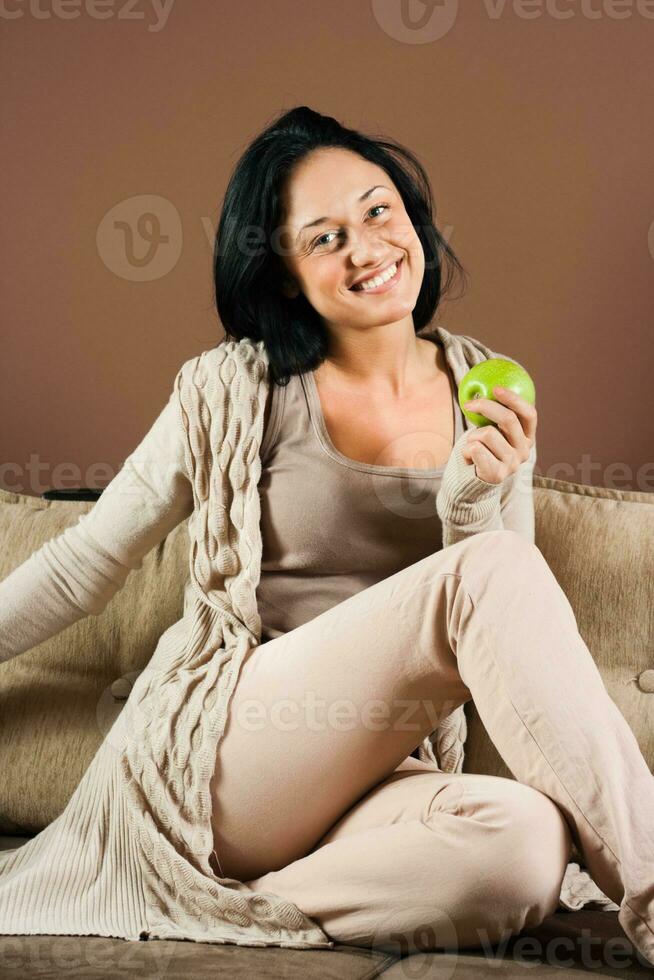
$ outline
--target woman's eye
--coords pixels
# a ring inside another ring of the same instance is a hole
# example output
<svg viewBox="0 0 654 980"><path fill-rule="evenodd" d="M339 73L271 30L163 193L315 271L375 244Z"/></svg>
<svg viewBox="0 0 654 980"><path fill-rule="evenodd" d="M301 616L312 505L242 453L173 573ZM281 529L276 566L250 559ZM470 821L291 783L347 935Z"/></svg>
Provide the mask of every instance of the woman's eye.
<svg viewBox="0 0 654 980"><path fill-rule="evenodd" d="M320 247L324 239L331 235L336 234L333 232L329 232L321 236L314 241L313 248ZM376 205L369 209L368 214L378 209L383 209L387 210L390 209L390 205L384 204L379 204L381 205ZM329 244L331 243L327 242L323 244Z"/></svg>
<svg viewBox="0 0 654 980"><path fill-rule="evenodd" d="M377 205L372 207L368 213L371 213L369 212L375 210L378 208L389 209L390 206L386 204L380 204L382 205Z"/></svg>
<svg viewBox="0 0 654 980"><path fill-rule="evenodd" d="M318 247L322 244L323 239L329 237L327 236L334 233L329 232L315 240L313 248Z"/></svg>

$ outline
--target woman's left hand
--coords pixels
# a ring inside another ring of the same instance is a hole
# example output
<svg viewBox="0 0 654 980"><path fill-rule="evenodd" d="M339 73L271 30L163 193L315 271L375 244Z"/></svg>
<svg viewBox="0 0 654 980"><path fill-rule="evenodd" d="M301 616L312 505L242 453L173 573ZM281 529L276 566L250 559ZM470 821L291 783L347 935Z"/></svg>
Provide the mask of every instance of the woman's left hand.
<svg viewBox="0 0 654 980"><path fill-rule="evenodd" d="M481 398L465 403L465 409L482 415L499 425L486 425L469 430L463 455L466 462L475 464L477 477L487 483L498 484L517 471L520 465L527 460L535 440L537 425L537 412L534 406L512 391L493 388L493 393L497 401Z"/></svg>

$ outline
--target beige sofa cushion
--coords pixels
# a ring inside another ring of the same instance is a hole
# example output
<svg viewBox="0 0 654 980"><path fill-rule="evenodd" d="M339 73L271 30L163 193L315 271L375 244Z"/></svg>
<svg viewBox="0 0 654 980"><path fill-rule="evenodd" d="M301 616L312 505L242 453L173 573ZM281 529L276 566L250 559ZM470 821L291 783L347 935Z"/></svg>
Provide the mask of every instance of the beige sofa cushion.
<svg viewBox="0 0 654 980"><path fill-rule="evenodd" d="M86 616L48 640L0 665L0 828L0 833L35 834L60 815L122 707L134 679L148 664L161 634L183 614L183 591L188 572L188 521L184 521L144 557L141 569L132 571L123 587L99 616ZM0 490L0 582L45 542L63 532L94 506L94 501L51 500Z"/></svg>
<svg viewBox="0 0 654 980"><path fill-rule="evenodd" d="M631 727L650 769L654 767L654 557L654 494L594 487L533 475L537 545L566 595L576 616L579 631L594 658L608 692ZM464 708L468 730L463 771L513 778L487 734L473 701L468 701Z"/></svg>

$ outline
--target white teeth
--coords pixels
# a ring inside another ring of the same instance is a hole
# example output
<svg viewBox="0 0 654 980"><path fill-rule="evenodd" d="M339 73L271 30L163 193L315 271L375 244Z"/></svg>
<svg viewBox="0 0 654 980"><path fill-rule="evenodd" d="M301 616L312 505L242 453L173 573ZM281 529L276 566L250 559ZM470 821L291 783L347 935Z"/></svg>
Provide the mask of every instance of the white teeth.
<svg viewBox="0 0 654 980"><path fill-rule="evenodd" d="M393 263L386 271L373 279L357 284L353 289L358 290L374 288L393 278L397 270L397 263Z"/></svg>

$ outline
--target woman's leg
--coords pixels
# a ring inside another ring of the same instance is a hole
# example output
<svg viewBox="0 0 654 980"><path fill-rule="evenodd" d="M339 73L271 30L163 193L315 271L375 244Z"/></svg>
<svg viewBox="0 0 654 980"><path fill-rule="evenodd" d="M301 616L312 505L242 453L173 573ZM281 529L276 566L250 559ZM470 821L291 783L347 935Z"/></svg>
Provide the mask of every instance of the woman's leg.
<svg viewBox="0 0 654 980"><path fill-rule="evenodd" d="M213 789L215 845L221 874L250 881L308 854L336 821L370 789L388 777L445 715L472 696L486 730L515 779L547 795L561 809L590 873L604 893L621 906L618 919L640 952L654 960L654 781L629 726L610 696L579 632L571 606L538 548L513 531L483 532L437 552L357 594L282 637L256 647L244 662L232 698L227 728L220 743Z"/></svg>
<svg viewBox="0 0 654 980"><path fill-rule="evenodd" d="M513 780L487 775L441 773L431 764L409 757L396 771L371 790L344 815L310 853L283 868L247 882L253 890L281 895L317 921L329 936L339 942L386 949L399 955L418 950L475 947L494 944L540 922L556 909L570 851L572 837L561 811L546 795Z"/></svg>

